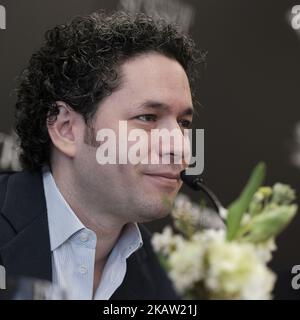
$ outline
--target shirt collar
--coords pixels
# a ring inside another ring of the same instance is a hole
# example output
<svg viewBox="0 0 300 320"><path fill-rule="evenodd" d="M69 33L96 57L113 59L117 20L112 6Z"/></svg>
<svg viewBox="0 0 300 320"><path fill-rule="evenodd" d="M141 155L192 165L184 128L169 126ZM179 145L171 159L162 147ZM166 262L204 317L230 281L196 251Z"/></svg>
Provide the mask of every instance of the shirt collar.
<svg viewBox="0 0 300 320"><path fill-rule="evenodd" d="M66 241L74 234L85 227L70 207L60 192L55 182L51 172L48 167L43 167L43 180L46 202L47 207L49 230L50 238L51 252L57 248Z"/></svg>
<svg viewBox="0 0 300 320"><path fill-rule="evenodd" d="M53 251L65 242L78 231L86 228L79 219L64 198L57 186L55 182L49 167L46 165L43 169L43 181L46 201L48 218L51 251ZM128 223L123 228L120 236L115 246L121 251L126 258L143 245L142 236L137 223Z"/></svg>
<svg viewBox="0 0 300 320"><path fill-rule="evenodd" d="M143 243L142 237L138 226L137 223L127 223L123 228L119 240L116 245L116 249L120 252L123 257L127 259L132 253L142 247Z"/></svg>

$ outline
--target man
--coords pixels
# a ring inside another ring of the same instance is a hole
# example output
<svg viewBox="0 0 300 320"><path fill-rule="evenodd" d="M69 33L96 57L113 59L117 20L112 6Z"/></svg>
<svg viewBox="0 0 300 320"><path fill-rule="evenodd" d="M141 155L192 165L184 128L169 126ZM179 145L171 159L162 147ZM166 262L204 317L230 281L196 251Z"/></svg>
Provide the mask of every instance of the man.
<svg viewBox="0 0 300 320"><path fill-rule="evenodd" d="M153 129L188 129L192 120L193 106L188 76L197 57L193 41L170 24L163 21L156 22L141 13L134 16L119 12L110 15L98 13L85 17L77 17L70 24L58 26L46 33L44 46L31 57L29 65L22 75L16 107L16 131L19 137L21 150L20 159L25 171L18 173L1 174L0 179L0 264L5 266L8 276L19 275L49 280L65 290L69 299L174 299L178 298L168 277L160 266L151 246L151 235L141 223L165 217L169 212L164 199L172 203L182 183L178 173L188 165L183 160L181 164L122 163L100 165L96 159L97 148L102 144L97 140L97 132L104 128L113 130L118 135L120 121L126 121L129 130L142 129L148 134ZM173 142L168 153L171 159L181 155ZM157 150L150 143L147 153L155 149L159 158L165 157L160 144Z"/></svg>

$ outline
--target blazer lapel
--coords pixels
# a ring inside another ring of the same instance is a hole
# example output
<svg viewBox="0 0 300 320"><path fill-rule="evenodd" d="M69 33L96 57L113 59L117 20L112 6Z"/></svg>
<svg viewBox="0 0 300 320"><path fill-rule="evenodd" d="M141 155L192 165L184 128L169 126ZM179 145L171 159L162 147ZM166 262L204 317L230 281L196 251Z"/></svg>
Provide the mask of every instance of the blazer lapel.
<svg viewBox="0 0 300 320"><path fill-rule="evenodd" d="M124 300L122 299L131 300L137 300L153 299L155 296L155 289L154 284L150 276L151 273L146 264L147 254L144 246L130 256L127 260L127 271L124 279L122 283L118 289L114 293L109 300Z"/></svg>
<svg viewBox="0 0 300 320"><path fill-rule="evenodd" d="M16 236L0 248L0 254L8 275L33 277L52 281L51 254L46 205L42 180L41 172L36 172L32 173L24 171L11 175L8 181L6 196L2 209L3 214L9 222L16 233Z"/></svg>

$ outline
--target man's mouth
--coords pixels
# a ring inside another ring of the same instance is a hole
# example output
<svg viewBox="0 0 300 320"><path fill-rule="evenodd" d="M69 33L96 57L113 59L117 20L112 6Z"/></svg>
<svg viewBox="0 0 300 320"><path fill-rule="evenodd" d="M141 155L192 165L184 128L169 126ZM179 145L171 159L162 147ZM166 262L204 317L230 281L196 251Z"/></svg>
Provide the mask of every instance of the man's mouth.
<svg viewBox="0 0 300 320"><path fill-rule="evenodd" d="M153 182L162 186L174 188L179 185L180 178L179 174L173 173L152 173L150 174L145 174L146 176L150 178Z"/></svg>

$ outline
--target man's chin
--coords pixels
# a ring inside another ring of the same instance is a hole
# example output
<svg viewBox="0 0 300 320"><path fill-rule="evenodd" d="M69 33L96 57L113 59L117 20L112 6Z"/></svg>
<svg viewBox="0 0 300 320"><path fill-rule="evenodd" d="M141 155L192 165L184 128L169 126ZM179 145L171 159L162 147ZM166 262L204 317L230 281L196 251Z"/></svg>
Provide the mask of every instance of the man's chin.
<svg viewBox="0 0 300 320"><path fill-rule="evenodd" d="M170 202L170 200L167 205L164 203L162 203L158 205L157 204L152 207L153 208L147 208L150 210L141 210L143 211L139 213L139 220L138 222L144 223L149 222L160 219L164 218L170 214L172 209L173 208L169 206L173 203Z"/></svg>

